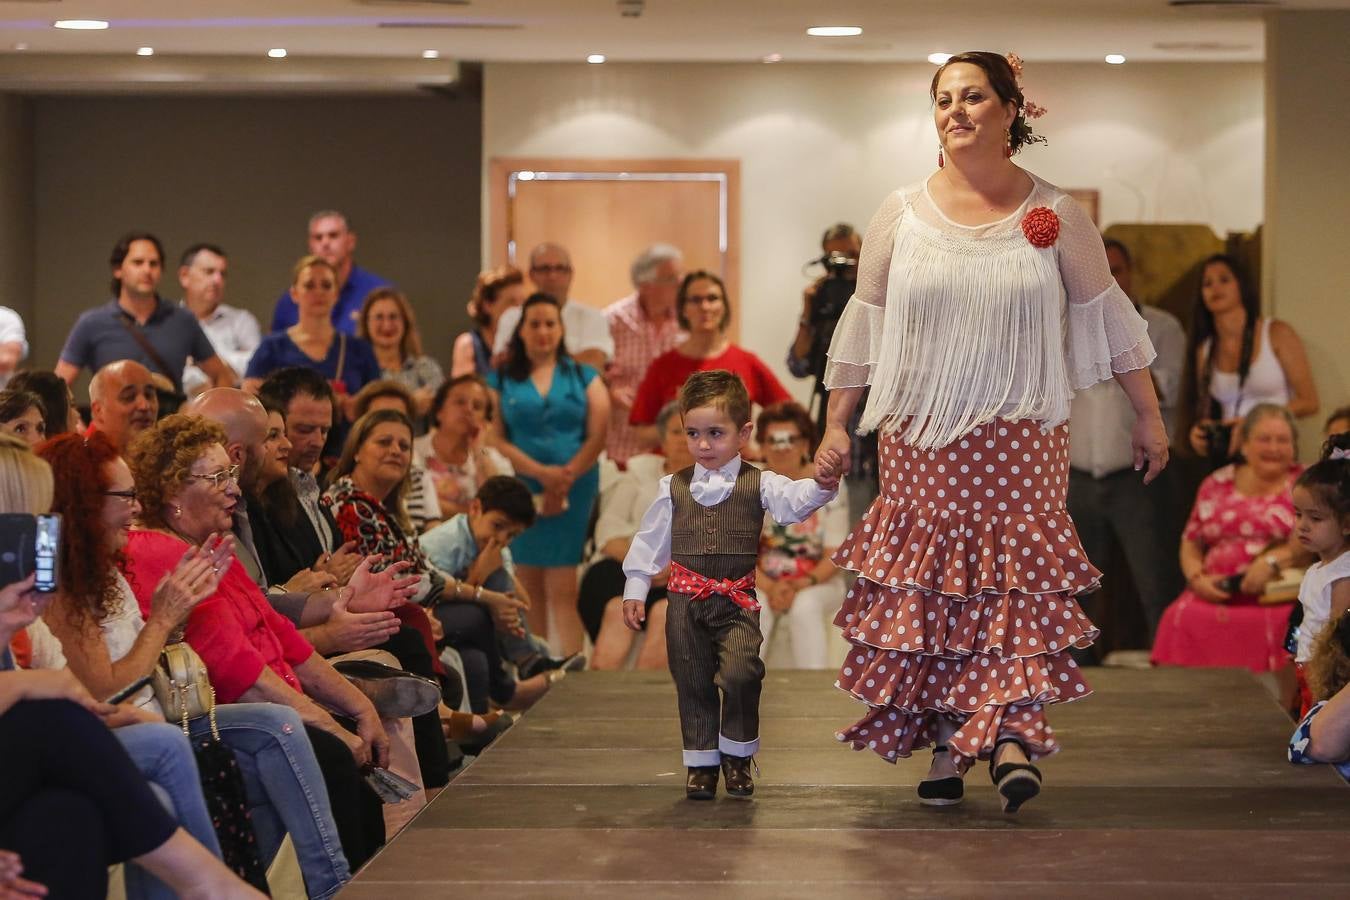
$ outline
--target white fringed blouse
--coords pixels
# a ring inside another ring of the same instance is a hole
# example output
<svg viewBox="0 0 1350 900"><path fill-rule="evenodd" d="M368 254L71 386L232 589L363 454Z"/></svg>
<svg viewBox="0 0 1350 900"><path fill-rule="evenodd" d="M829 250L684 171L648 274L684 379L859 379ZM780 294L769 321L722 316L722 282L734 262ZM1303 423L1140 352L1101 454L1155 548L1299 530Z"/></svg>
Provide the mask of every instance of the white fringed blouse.
<svg viewBox="0 0 1350 900"><path fill-rule="evenodd" d="M865 232L855 292L839 321L830 348L825 380L828 389L872 385L859 432L901 430L906 442L925 450L943 446L995 418L1036 420L1047 430L1067 420L1073 392L1119 373L1146 367L1156 356L1144 321L1110 273L1099 232L1082 208L1065 192L1033 175L1033 187L1021 207L1002 221L965 227L948 219L932 200L927 181L892 192L878 211ZM1059 217L1059 235L1052 246L1038 249L1025 236L1020 225L1028 211L1047 206Z"/></svg>

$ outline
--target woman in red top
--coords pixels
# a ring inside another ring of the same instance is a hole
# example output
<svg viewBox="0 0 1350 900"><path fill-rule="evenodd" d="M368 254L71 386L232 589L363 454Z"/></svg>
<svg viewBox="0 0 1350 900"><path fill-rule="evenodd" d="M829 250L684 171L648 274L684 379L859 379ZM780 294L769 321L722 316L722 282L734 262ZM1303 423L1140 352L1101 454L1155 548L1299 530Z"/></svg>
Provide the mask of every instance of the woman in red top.
<svg viewBox="0 0 1350 900"><path fill-rule="evenodd" d="M649 367L638 389L630 414L630 424L641 427L640 436L646 446L655 447L661 442L655 426L657 415L663 406L673 400L689 375L697 371L724 369L740 376L754 405L763 407L793 399L760 357L732 343L725 332L731 318L730 300L721 277L706 270L697 270L685 275L677 299L677 317L681 326L689 332L689 339L655 359Z"/></svg>

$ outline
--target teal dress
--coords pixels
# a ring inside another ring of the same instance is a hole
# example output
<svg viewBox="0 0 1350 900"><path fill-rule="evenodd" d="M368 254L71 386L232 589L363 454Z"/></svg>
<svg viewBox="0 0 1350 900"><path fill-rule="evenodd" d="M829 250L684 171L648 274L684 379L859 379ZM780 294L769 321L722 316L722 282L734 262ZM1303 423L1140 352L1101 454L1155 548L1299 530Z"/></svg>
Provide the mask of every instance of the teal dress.
<svg viewBox="0 0 1350 900"><path fill-rule="evenodd" d="M531 458L545 465L566 465L585 442L588 404L585 389L598 374L592 367L564 358L556 366L552 383L546 396L541 397L531 379L512 380L499 371L488 376L489 384L500 393L502 414L507 439ZM552 567L576 565L580 563L592 510L598 493L599 465L594 465L575 481L568 495L567 509L558 516L539 517L534 525L510 543L511 552L517 565ZM533 479L520 476L534 494L543 494L542 485Z"/></svg>

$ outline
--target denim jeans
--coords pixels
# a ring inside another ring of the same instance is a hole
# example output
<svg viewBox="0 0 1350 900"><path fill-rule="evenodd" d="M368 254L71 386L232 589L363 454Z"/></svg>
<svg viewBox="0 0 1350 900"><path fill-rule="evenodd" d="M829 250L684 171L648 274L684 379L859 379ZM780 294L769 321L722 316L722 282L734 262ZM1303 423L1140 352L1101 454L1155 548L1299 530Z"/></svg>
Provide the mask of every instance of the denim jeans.
<svg viewBox="0 0 1350 900"><path fill-rule="evenodd" d="M350 879L349 864L343 853L323 777L298 712L287 706L269 703L235 703L216 706L217 727L222 741L235 753L246 788L255 835L264 865L270 864L286 834L290 834L309 898L330 898ZM209 720L202 716L189 724L194 738L209 733Z"/></svg>
<svg viewBox="0 0 1350 900"><path fill-rule="evenodd" d="M172 813L181 827L219 858L221 851L202 793L199 775L191 745L179 727L165 723L143 723L115 729L113 733L119 740L138 769L150 783L157 796ZM125 887L128 900L171 900L178 895L157 878L132 862L125 867Z"/></svg>

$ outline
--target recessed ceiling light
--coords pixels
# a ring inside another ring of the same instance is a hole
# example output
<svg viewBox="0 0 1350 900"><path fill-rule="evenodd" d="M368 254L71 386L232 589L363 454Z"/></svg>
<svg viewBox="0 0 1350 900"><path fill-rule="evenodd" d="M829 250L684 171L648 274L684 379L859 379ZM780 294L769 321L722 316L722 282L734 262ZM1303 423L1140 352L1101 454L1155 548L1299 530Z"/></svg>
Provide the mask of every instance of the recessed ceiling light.
<svg viewBox="0 0 1350 900"><path fill-rule="evenodd" d="M857 36L863 34L863 29L859 26L816 26L807 29L807 34L811 36L826 37L834 37Z"/></svg>
<svg viewBox="0 0 1350 900"><path fill-rule="evenodd" d="M153 56L155 51L152 47L144 46L146 47L140 47L136 52L137 55L143 57L148 57Z"/></svg>
<svg viewBox="0 0 1350 900"><path fill-rule="evenodd" d="M586 57L586 62L590 64L602 64L606 62L606 57L602 54L591 54Z"/></svg>
<svg viewBox="0 0 1350 900"><path fill-rule="evenodd" d="M929 54L926 59L931 63L937 65L941 65L946 63L951 58L953 54L942 52L935 52Z"/></svg>
<svg viewBox="0 0 1350 900"><path fill-rule="evenodd" d="M109 28L109 23L104 20L82 19L71 19L67 20L58 20L53 23L54 28L68 30L104 30Z"/></svg>
<svg viewBox="0 0 1350 900"><path fill-rule="evenodd" d="M772 53L762 57L762 62L768 64L780 63L783 59L782 54L778 53Z"/></svg>
<svg viewBox="0 0 1350 900"><path fill-rule="evenodd" d="M1104 61L1109 64L1116 65L1120 65L1126 63L1126 57L1121 54L1116 54L1108 54L1104 57Z"/></svg>
<svg viewBox="0 0 1350 900"><path fill-rule="evenodd" d="M276 59L286 58L288 54L286 49L282 48L274 48L267 51L267 56Z"/></svg>
<svg viewBox="0 0 1350 900"><path fill-rule="evenodd" d="M432 60L440 58L440 51L433 49L429 49L422 52L422 58Z"/></svg>

